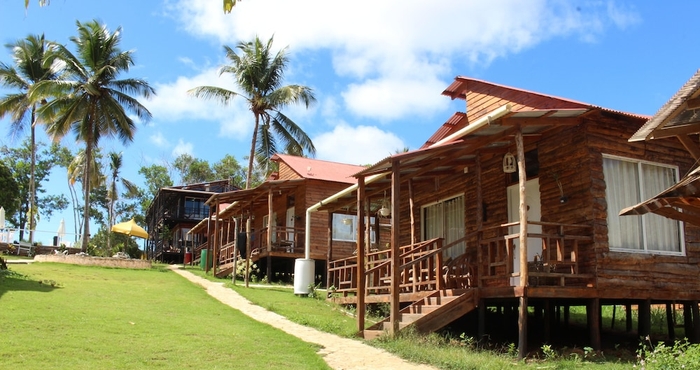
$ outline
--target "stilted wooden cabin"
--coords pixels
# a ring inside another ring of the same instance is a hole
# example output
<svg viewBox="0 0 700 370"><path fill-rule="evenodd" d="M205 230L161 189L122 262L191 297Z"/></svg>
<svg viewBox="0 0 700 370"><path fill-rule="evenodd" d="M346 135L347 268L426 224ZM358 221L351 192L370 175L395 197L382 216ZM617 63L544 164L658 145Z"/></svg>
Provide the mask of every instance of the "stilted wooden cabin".
<svg viewBox="0 0 700 370"><path fill-rule="evenodd" d="M160 188L146 213L147 228L149 235L147 243L147 252L148 258L167 263L183 263L194 245L200 244L200 240L193 240L188 233L190 229L202 220L207 218L209 210L205 203L214 193L227 192L240 189L226 180L219 180L208 182Z"/></svg>
<svg viewBox="0 0 700 370"><path fill-rule="evenodd" d="M352 255L355 245L352 223L348 223L348 230L336 240L331 255L327 238L329 223L344 222L336 215L336 220L330 219L325 214L313 213L307 221L306 209L315 203L353 184L357 180L351 176L366 167L280 154L276 154L272 159L278 166L278 171L262 184L253 189L235 191L212 195L206 202L210 209L222 209L193 228L190 234L203 234L210 243L200 245L197 249L208 248L213 258L215 275L226 276L233 271L234 259L241 255L256 265L271 281L286 280L291 281L296 259L304 258L316 260L315 270L322 276L326 270L325 262L329 258L344 258ZM306 236L306 226L310 227L311 234Z"/></svg>
<svg viewBox="0 0 700 370"><path fill-rule="evenodd" d="M700 328L698 310L700 295L700 235L696 226L650 214L640 219L619 216L620 210L665 190L691 169L694 161L676 140L661 139L653 144L627 141L650 117L612 110L584 103L459 76L442 94L466 102L466 112L457 112L418 150L391 156L356 174L357 184L323 201L319 210L332 213L354 211L361 222L389 203L390 250L372 251L363 244L367 230L361 223L357 229L358 254L347 258L333 258L329 263L329 285L337 302L357 305L358 317L363 318L367 302L390 302L390 318L368 329L362 320L358 320L358 330L368 339L387 331L392 334L410 324L420 331L435 331L469 314L480 338L504 330L513 330L522 358L527 352L527 336L541 333L543 341L549 341L551 331L568 321L570 306L586 306L590 347L601 347L601 306L620 305L639 310L639 336L650 332L651 304L683 304L686 310L686 336L697 339ZM490 319L493 311L513 320ZM626 330L632 331L632 321L628 318Z"/></svg>

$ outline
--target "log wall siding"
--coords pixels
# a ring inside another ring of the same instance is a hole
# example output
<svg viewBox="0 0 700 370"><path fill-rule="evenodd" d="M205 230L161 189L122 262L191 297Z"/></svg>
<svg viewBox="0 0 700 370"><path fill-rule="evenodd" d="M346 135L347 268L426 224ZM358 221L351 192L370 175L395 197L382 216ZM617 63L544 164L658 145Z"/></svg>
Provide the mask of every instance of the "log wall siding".
<svg viewBox="0 0 700 370"><path fill-rule="evenodd" d="M678 165L681 178L693 165L692 158L676 139L658 140L647 143L631 143L627 140L644 123L641 119L605 114L599 114L581 120L578 125L547 132L537 141L526 145L525 151L537 149L540 169L538 174L541 197L542 221L550 222L588 225L594 241L579 245L579 273L596 275L601 297L616 298L650 298L667 299L671 296L700 298L700 288L696 282L700 273L700 228L686 223L684 229L686 256L675 256L633 253L610 252L608 247L607 224L607 202L605 198L605 181L602 168L602 155L607 154L668 164ZM465 201L465 235L476 230L476 212L484 212L483 228L507 222L507 187L512 184L510 177L502 172L502 153L481 155L483 205L475 205L476 193L475 170L465 174L461 171L435 179L413 181L415 231L417 238L421 239L421 206L463 194ZM411 231L407 183L401 183L400 240L402 245L409 244ZM566 202L560 202L561 194L557 180L561 183ZM468 240L469 249L476 244L476 239ZM499 231L494 230L483 237L495 236ZM513 154L514 146L508 150Z"/></svg>
<svg viewBox="0 0 700 370"><path fill-rule="evenodd" d="M700 227L684 223L685 256L675 256L644 253L616 252L609 249L607 233L607 202L605 198L605 184L603 174L603 154L608 154L678 166L681 177L693 167L693 159L676 139L669 139L630 143L626 140L638 129L637 125L607 117L600 117L597 121L586 121L586 135L592 183L591 190L597 251L597 287L603 291L618 290L623 286L638 291L634 298L676 297L682 299L689 296L697 300L700 287L697 280L700 273Z"/></svg>
<svg viewBox="0 0 700 370"><path fill-rule="evenodd" d="M278 169L278 179L280 180L284 180L297 179L302 178L301 176L288 166L285 162L279 160L278 164L279 168Z"/></svg>

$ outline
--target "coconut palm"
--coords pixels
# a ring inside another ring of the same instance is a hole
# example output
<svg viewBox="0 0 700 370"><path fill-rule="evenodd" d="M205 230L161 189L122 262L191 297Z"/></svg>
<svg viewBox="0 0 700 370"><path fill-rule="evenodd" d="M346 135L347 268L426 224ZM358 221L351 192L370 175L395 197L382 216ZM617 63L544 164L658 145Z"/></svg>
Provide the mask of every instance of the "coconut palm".
<svg viewBox="0 0 700 370"><path fill-rule="evenodd" d="M79 217L78 206L78 197L75 189L75 185L79 180L82 185L84 180L85 158L85 149L80 149L68 164L66 168L68 184L73 206L74 228L74 232L77 237L79 230L82 230L85 217ZM89 180L91 189L101 186L105 181L105 177L102 173L101 165L98 159L101 155L99 153L99 148L96 148L93 153L90 168Z"/></svg>
<svg viewBox="0 0 700 370"><path fill-rule="evenodd" d="M122 177L121 174L123 163L122 153L110 152L109 155L109 174L107 180L108 219L107 250L111 252L111 232L109 232L114 224L115 214L114 206L119 198L119 191L118 182L122 183L125 193L129 196L135 196L138 192L138 187L132 182Z"/></svg>
<svg viewBox="0 0 700 370"><path fill-rule="evenodd" d="M0 62L0 83L6 87L15 91L5 96L0 99L0 117L10 116L11 122L11 132L13 137L22 132L29 126L30 132L30 148L31 152L29 190L29 241L32 245L36 218L38 211L35 206L36 198L35 174L36 168L36 140L35 129L38 122L36 111L41 101L34 101L29 98L29 91L37 83L41 81L55 79L57 71L56 64L52 63L54 56L52 43L48 42L43 35L30 35L25 38L5 46L11 50L14 62L14 66Z"/></svg>
<svg viewBox="0 0 700 370"><path fill-rule="evenodd" d="M69 39L74 43L77 53L73 54L64 46L57 46L58 57L65 65L66 75L56 80L37 83L32 91L32 96L54 96L53 100L40 108L40 113L48 120L47 133L55 140L59 140L70 131L76 135L76 139L85 143L84 196L84 220L82 240L82 250L86 252L89 238L89 216L91 183L86 178L91 173L90 169L93 152L102 137L118 137L124 145L134 140L135 125L127 110L143 121L150 119L152 115L140 102L129 94L134 94L147 98L155 94L155 90L143 79L118 79L120 73L127 72L134 63L131 51L122 51L119 46L121 39L121 27L112 33L103 25L96 21L91 21L86 23L76 22L78 35Z"/></svg>
<svg viewBox="0 0 700 370"><path fill-rule="evenodd" d="M223 46L230 64L220 68L220 75L226 73L233 75L242 92L236 92L223 88L211 86L203 86L192 89L188 92L193 96L217 100L226 105L237 95L247 100L249 108L254 116L254 124L246 183L246 189L250 187L254 161L258 156L268 162L270 157L278 152L277 140L281 142L284 152L296 155L303 155L305 150L312 155L316 152L310 137L294 122L280 111L291 104L303 103L307 108L316 100L310 87L299 85L282 85L284 73L288 60L285 48L273 54L272 47L273 37L265 44L257 36L253 42L241 42L236 46L240 53L227 46Z"/></svg>

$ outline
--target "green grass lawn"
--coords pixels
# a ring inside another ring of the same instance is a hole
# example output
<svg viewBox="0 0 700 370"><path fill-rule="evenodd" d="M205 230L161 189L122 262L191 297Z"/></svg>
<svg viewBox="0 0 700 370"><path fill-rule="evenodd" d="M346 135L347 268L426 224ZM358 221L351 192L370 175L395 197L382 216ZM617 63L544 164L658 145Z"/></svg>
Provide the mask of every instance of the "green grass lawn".
<svg viewBox="0 0 700 370"><path fill-rule="evenodd" d="M0 368L15 369L138 369L143 368L184 369L256 369L267 368L308 369L328 369L327 365L316 352L317 348L270 326L259 323L213 299L200 287L161 267L148 270L111 269L48 263L36 263L25 265L11 265L9 272L0 274Z"/></svg>

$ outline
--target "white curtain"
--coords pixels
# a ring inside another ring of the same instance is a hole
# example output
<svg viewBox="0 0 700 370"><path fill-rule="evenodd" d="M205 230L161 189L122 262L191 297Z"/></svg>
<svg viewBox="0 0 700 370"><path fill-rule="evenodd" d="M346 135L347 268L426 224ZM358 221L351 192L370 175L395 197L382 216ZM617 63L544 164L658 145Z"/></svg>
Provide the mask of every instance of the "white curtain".
<svg viewBox="0 0 700 370"><path fill-rule="evenodd" d="M445 245L464 237L464 229L465 225L464 212L464 197L460 196L431 205L424 208L424 240L439 237L444 238ZM444 257L449 258L456 258L465 252L465 242L457 244L444 253Z"/></svg>
<svg viewBox="0 0 700 370"><path fill-rule="evenodd" d="M647 250L675 252L680 251L680 233L678 221L658 215L652 213L648 213L642 217L646 238ZM674 169L646 164L642 164L642 169L643 179L642 183L643 189L643 200L651 198L672 186L676 181Z"/></svg>
<svg viewBox="0 0 700 370"><path fill-rule="evenodd" d="M675 183L675 169L647 163L643 163L606 157L603 161L603 168L606 185L606 191L609 246L614 249L631 249L655 251L680 252L679 225L677 221L653 214L648 214L641 216L619 216L620 210L651 198Z"/></svg>

